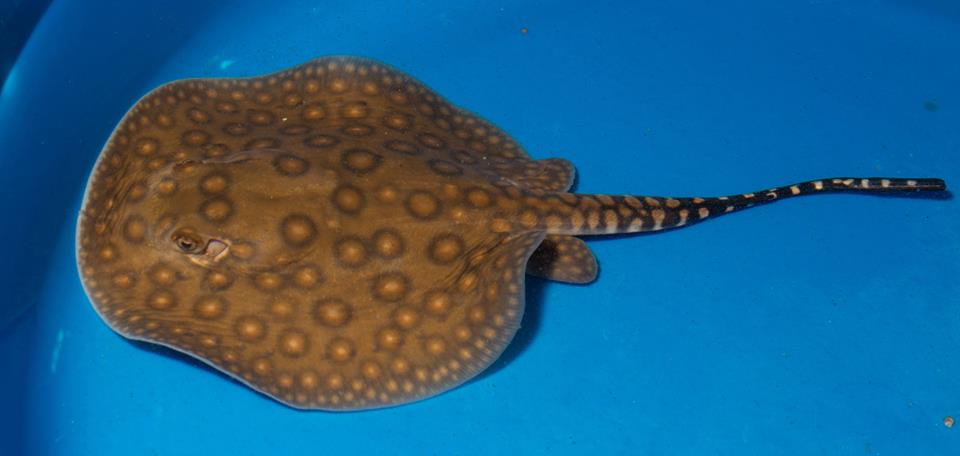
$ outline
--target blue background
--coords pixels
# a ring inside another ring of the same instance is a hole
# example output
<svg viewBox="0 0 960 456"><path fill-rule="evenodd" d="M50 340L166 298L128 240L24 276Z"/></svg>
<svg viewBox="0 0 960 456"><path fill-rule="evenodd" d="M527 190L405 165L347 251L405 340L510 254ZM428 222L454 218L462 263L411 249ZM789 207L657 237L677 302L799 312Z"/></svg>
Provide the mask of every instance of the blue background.
<svg viewBox="0 0 960 456"><path fill-rule="evenodd" d="M938 176L960 186L960 5L948 0L543 2L355 1L290 1L256 2L53 0L14 65L0 97L0 151L2 235L0 338L0 454L506 454L959 454L960 426L944 427L944 416L960 417L960 202L836 195L790 200L674 232L590 241L603 268L598 282L584 287L529 280L528 311L516 340L492 371L468 385L427 401L380 411L344 414L295 412L182 357L127 342L101 323L83 294L74 265L74 223L87 174L107 137L127 108L149 89L174 78L255 76L328 54L360 54L390 63L420 79L455 103L489 118L516 137L535 158L566 157L579 167L578 191L688 196L736 193L830 175Z"/></svg>

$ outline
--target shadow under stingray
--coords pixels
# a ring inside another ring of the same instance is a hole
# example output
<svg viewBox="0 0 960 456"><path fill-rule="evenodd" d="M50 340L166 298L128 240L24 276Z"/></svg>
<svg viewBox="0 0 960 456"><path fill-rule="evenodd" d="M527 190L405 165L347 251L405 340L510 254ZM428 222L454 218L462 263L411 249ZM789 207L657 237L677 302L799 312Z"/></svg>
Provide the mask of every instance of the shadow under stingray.
<svg viewBox="0 0 960 456"><path fill-rule="evenodd" d="M206 363L195 357L169 347L155 343L132 339L120 336L121 339L139 349L171 359L188 366L205 370L231 382L246 388L247 386L232 376Z"/></svg>
<svg viewBox="0 0 960 456"><path fill-rule="evenodd" d="M498 372L517 358L528 348L534 339L541 325L545 291L550 284L549 280L527 275L525 287L525 308L520 327L515 334L513 339L507 346L500 356L493 363L467 383L472 383L483 379Z"/></svg>

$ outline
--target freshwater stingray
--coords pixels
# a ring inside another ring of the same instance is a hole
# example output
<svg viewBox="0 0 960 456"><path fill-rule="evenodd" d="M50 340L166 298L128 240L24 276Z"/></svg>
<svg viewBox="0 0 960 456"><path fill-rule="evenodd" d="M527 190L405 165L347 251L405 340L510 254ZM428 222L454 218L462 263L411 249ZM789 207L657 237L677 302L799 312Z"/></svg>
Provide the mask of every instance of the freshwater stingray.
<svg viewBox="0 0 960 456"><path fill-rule="evenodd" d="M481 118L451 104L416 80L384 64L357 58L331 56L258 78L180 80L156 88L133 106L113 132L90 177L78 225L78 262L85 290L106 324L126 337L163 345L194 356L276 400L297 408L344 410L383 407L433 396L469 380L490 365L512 339L524 310L524 272L572 284L590 282L597 274L597 262L585 242L573 236L644 232L680 227L758 204L800 195L831 192L943 191L940 179L830 178L732 196L709 198L590 195L569 193L575 168L563 159L532 160L510 136Z"/></svg>

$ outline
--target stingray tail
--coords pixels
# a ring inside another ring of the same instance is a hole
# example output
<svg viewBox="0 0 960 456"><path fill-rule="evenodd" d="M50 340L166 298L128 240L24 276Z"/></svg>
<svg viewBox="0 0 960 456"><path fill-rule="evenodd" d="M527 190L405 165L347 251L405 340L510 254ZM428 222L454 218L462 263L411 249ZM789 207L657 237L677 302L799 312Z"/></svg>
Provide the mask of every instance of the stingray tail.
<svg viewBox="0 0 960 456"><path fill-rule="evenodd" d="M666 197L594 195L579 194L566 196L564 202L576 208L565 222L546 227L548 233L582 235L590 235L647 232L682 227L720 215L779 200L799 196L824 193L849 192L872 194L941 193L946 192L946 183L940 178L885 178L881 177L861 178L840 177L809 181L750 193L718 197L673 198Z"/></svg>

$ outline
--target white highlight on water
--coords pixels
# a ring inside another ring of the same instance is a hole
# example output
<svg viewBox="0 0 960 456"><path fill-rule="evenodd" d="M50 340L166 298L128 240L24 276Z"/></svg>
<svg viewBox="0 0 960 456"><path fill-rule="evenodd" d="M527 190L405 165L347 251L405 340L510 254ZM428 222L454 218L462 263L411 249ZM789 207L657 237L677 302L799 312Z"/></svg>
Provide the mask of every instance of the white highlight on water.
<svg viewBox="0 0 960 456"><path fill-rule="evenodd" d="M57 337L51 357L50 369L51 373L55 374L60 356L61 351L63 342L66 336L65 330L61 329L57 332Z"/></svg>

